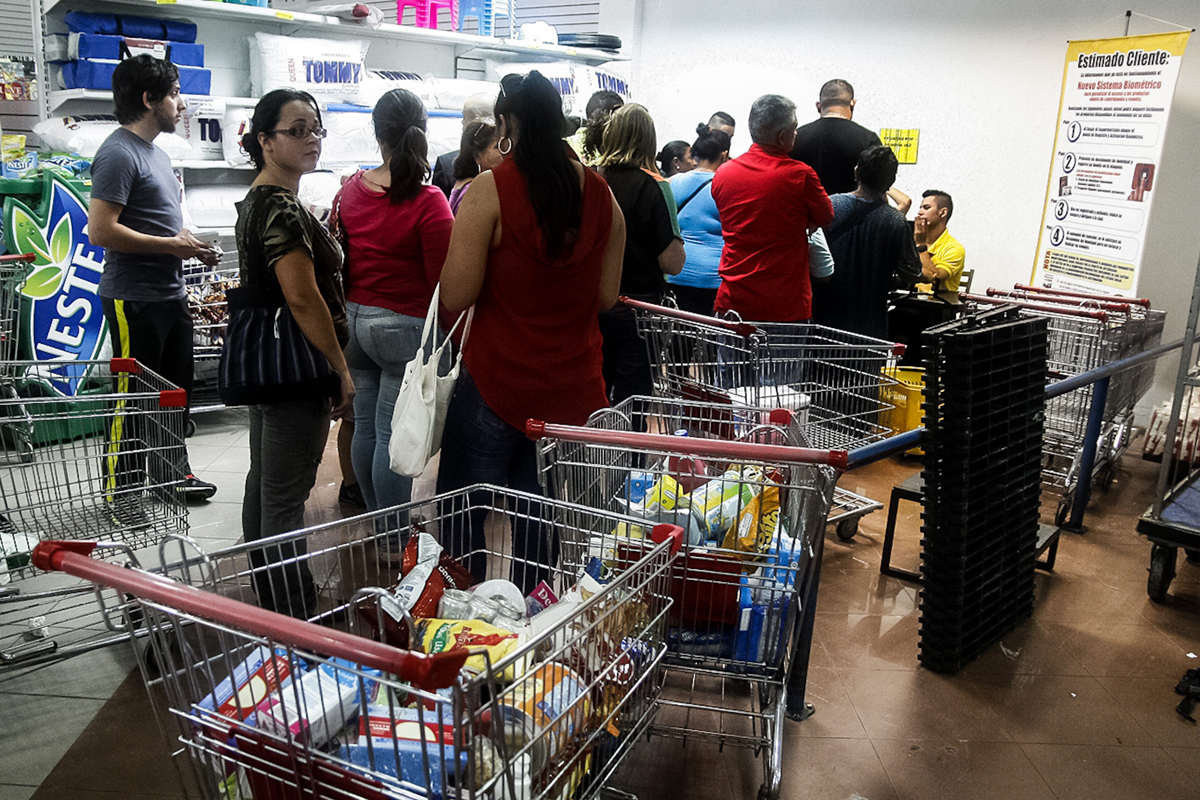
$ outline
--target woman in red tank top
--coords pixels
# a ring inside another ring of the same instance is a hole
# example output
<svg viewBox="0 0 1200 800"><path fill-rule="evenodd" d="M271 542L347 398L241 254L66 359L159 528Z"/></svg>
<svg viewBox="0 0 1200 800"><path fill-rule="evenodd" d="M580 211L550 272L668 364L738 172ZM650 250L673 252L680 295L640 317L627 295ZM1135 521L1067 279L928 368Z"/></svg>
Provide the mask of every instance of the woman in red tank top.
<svg viewBox="0 0 1200 800"><path fill-rule="evenodd" d="M561 136L565 124L558 91L536 70L525 76L511 75L503 78L495 109L504 163L476 178L459 208L442 277L442 303L453 313L475 305L475 316L464 353L465 373L459 378L447 415L438 480L438 493L487 482L541 495L534 445L524 434L527 418L578 425L606 403L597 313L617 302L625 235L623 215L604 181L573 159ZM528 594L547 574L559 555L546 526L518 521L514 536L512 580ZM486 577L483 525L486 509L468 530L442 530L443 545L467 563L478 580ZM541 517L538 508L520 509L519 519Z"/></svg>

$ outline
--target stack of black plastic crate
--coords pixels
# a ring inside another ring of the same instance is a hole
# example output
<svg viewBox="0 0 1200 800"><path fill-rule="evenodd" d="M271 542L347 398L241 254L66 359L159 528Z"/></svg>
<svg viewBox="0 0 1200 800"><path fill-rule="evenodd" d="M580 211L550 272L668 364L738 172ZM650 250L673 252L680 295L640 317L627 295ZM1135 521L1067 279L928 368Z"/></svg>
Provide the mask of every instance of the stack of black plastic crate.
<svg viewBox="0 0 1200 800"><path fill-rule="evenodd" d="M1014 307L1003 307L926 330L925 339L924 447L925 451L920 620L920 663L938 672L956 672L1032 613L1040 495L1040 474L1047 347L1045 318L1022 318Z"/></svg>

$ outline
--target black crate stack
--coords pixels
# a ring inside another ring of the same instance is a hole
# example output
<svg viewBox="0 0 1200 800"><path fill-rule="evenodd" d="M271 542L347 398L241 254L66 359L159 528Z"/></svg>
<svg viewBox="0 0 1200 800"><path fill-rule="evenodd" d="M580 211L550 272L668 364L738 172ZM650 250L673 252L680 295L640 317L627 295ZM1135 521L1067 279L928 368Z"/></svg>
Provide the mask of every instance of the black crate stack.
<svg viewBox="0 0 1200 800"><path fill-rule="evenodd" d="M1040 475L1047 345L1045 319L1020 317L1014 307L1004 307L928 329L924 338L926 382L924 399L925 451L920 620L920 663L937 672L956 672L1032 613L1040 496Z"/></svg>

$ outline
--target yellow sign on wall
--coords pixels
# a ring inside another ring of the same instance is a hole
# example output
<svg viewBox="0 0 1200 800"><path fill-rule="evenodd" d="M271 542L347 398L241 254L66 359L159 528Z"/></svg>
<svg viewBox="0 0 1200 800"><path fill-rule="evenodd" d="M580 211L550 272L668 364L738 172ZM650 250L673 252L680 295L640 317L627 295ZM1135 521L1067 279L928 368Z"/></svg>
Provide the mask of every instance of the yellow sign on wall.
<svg viewBox="0 0 1200 800"><path fill-rule="evenodd" d="M880 129L879 135L883 145L891 148L895 154L900 164L917 164L918 151L919 129Z"/></svg>

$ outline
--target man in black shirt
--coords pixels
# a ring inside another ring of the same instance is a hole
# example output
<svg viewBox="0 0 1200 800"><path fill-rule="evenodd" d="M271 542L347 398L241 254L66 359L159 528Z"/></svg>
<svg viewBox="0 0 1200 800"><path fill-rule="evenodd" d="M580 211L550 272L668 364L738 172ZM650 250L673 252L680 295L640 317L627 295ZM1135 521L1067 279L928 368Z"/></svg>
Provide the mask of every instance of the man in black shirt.
<svg viewBox="0 0 1200 800"><path fill-rule="evenodd" d="M854 169L862 152L870 147L880 145L881 141L876 134L852 121L853 110L856 103L853 87L846 80L834 79L824 84L820 92L820 98L816 106L821 118L798 129L795 145L790 154L792 158L808 164L815 170L828 196L850 192L856 189Z"/></svg>

